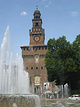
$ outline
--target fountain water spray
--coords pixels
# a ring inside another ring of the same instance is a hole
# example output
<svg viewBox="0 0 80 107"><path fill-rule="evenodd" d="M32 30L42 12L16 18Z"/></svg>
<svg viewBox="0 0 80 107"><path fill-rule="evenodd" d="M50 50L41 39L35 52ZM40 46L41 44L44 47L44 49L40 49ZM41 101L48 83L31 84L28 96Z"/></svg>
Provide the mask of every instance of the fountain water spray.
<svg viewBox="0 0 80 107"><path fill-rule="evenodd" d="M11 49L10 39L9 26L7 26L6 32L5 32L3 40L1 47L1 51L0 64L1 65L0 68L0 94L27 94L31 93L29 91L29 82L28 73L24 71L23 64L23 63L20 56L19 57L17 53L17 59L18 60L14 61L13 60Z"/></svg>
<svg viewBox="0 0 80 107"><path fill-rule="evenodd" d="M3 102L0 100L1 101L0 103L0 107L4 107L4 105L3 103L5 103L7 104L5 105L9 105L6 107L13 107L11 106L21 107L25 106L26 107L32 107L33 104L33 107L40 107L39 102L39 97L35 95L32 95L29 90L30 90L29 87L29 77L27 72L25 71L24 70L23 62L21 58L18 54L17 52L17 57L15 62L13 59L13 57L11 49L10 38L9 26L7 26L6 32L5 32L3 40L1 47L0 60L0 94L1 94L0 98L1 100L2 98ZM22 105L24 106L20 106L20 104ZM6 100L3 99L8 99Z"/></svg>

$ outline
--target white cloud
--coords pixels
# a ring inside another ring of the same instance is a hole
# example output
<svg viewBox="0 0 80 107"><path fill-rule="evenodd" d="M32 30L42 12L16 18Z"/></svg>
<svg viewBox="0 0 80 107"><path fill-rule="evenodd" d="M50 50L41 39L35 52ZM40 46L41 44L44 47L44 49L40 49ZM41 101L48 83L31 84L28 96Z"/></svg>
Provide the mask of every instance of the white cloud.
<svg viewBox="0 0 80 107"><path fill-rule="evenodd" d="M78 15L78 12L76 11L72 11L71 14L73 17Z"/></svg>
<svg viewBox="0 0 80 107"><path fill-rule="evenodd" d="M45 5L47 1L48 0L42 0L40 3L43 5Z"/></svg>
<svg viewBox="0 0 80 107"><path fill-rule="evenodd" d="M27 15L27 12L23 11L22 13L21 11L21 16L23 16Z"/></svg>
<svg viewBox="0 0 80 107"><path fill-rule="evenodd" d="M52 4L51 0L42 0L41 3L43 5L47 8Z"/></svg>
<svg viewBox="0 0 80 107"><path fill-rule="evenodd" d="M48 8L51 4L51 2L50 2L44 7Z"/></svg>

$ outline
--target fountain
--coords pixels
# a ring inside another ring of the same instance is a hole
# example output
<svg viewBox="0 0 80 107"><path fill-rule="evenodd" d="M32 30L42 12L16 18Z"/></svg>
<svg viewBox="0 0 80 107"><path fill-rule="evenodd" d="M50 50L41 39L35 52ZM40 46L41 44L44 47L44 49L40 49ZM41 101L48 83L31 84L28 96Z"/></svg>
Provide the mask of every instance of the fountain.
<svg viewBox="0 0 80 107"><path fill-rule="evenodd" d="M57 98L55 99L44 99L40 100L42 101L42 106L40 107L80 107L80 100L70 100L68 99L69 95L69 87L67 82L64 86L62 85L58 85L56 86L56 90L58 93L57 94Z"/></svg>
<svg viewBox="0 0 80 107"><path fill-rule="evenodd" d="M30 90L29 87L29 78L28 73L24 71L23 63L21 58L17 53L16 60L15 62L12 56L10 41L9 26L7 26L6 32L5 32L3 40L1 47L0 56L0 107L40 107L40 103L39 96L31 94L29 90ZM41 107L80 107L80 101L70 101L67 99L48 99L46 100L44 99L41 100L46 104L41 105ZM65 91L65 96L69 97L68 96L68 84L66 84L64 86L64 91L63 88L62 84L59 88L61 87L61 94L62 92L61 96L64 97L63 94ZM49 102L51 101L51 103L49 104L46 103ZM46 101L48 100L49 100L50 101Z"/></svg>
<svg viewBox="0 0 80 107"><path fill-rule="evenodd" d="M70 93L68 83L64 84L66 85L58 85L55 87L59 89L56 90L59 90L56 96L58 97L56 98L68 98Z"/></svg>
<svg viewBox="0 0 80 107"><path fill-rule="evenodd" d="M32 95L29 90L30 90L29 87L29 77L27 72L25 71L24 70L23 63L21 58L17 53L17 57L15 62L12 56L11 48L10 39L9 26L7 26L6 32L5 32L3 40L1 47L0 60L0 107L40 107L39 97L36 95Z"/></svg>

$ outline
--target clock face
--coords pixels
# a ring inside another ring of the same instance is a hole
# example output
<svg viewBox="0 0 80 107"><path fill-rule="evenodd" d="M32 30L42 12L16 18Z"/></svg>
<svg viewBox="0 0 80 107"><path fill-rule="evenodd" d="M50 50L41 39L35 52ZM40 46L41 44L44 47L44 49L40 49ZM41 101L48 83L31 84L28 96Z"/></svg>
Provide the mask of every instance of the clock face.
<svg viewBox="0 0 80 107"><path fill-rule="evenodd" d="M35 36L34 39L37 43L40 39L40 37L39 36Z"/></svg>

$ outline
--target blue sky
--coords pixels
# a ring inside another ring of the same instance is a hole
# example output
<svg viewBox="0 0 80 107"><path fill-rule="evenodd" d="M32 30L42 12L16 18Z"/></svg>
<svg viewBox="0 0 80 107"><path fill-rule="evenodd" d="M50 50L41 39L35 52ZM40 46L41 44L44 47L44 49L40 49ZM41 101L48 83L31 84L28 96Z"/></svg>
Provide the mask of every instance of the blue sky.
<svg viewBox="0 0 80 107"><path fill-rule="evenodd" d="M21 51L20 46L24 46L29 45L30 38L29 37L29 29L33 28L32 27L32 24L33 14L36 9L37 4L38 6L39 11L40 9L42 21L42 26L44 30L45 28L45 44L47 44L47 41L51 38L53 38L58 39L59 37L66 36L67 41L73 42L78 34L80 34L80 0L0 0L0 47L4 36L5 30L6 32L6 28L9 24L10 31L10 35L12 48L14 56L15 56L17 52L20 56L21 55Z"/></svg>

